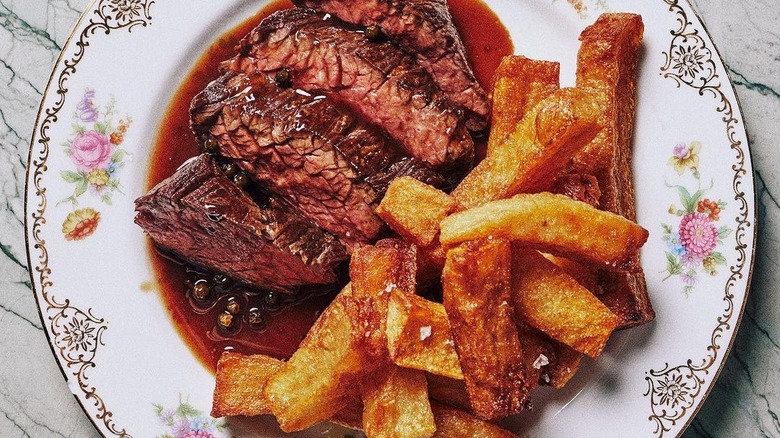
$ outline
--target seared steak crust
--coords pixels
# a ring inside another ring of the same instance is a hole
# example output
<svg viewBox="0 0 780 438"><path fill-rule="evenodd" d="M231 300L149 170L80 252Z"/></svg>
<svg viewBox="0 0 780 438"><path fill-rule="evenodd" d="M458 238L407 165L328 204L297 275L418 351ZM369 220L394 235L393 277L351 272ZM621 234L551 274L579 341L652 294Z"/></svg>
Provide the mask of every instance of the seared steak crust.
<svg viewBox="0 0 780 438"><path fill-rule="evenodd" d="M415 56L420 65L425 68L437 84L448 96L452 101L464 106L471 112L468 122L469 130L480 131L486 129L490 111L490 104L485 92L477 81L469 64L462 41L453 23L446 0L293 0L297 6L314 8L334 15L347 22L364 26L376 25L405 51Z"/></svg>
<svg viewBox="0 0 780 438"><path fill-rule="evenodd" d="M473 157L473 142L465 125L465 112L462 107L449 100L423 68L413 58L389 43L369 41L360 29L335 18L311 9L296 8L277 12L262 21L239 45L240 55L222 67L251 74L289 69L293 86L315 93L324 93L345 103L365 118L385 130L402 145L408 154L436 168L456 168L470 164Z"/></svg>
<svg viewBox="0 0 780 438"><path fill-rule="evenodd" d="M300 217L277 208L262 209L243 191L237 187L223 174L215 160L204 154L189 161L173 175L156 186L147 194L137 199L135 222L144 229L158 246L202 267L221 272L252 286L286 292L303 285L333 283L337 280L336 267L349 256L345 248L337 239Z"/></svg>
<svg viewBox="0 0 780 438"><path fill-rule="evenodd" d="M385 180L396 174L408 174L434 182L439 178L437 174L414 160L400 160L395 151L396 147L371 126L366 124L324 96L315 96L297 89L280 87L263 73L249 74L227 72L193 99L191 110L192 127L201 136L212 136L218 140L221 156L232 159L267 191L329 232L335 235L350 248L373 240L386 228L374 211L386 187Z"/></svg>

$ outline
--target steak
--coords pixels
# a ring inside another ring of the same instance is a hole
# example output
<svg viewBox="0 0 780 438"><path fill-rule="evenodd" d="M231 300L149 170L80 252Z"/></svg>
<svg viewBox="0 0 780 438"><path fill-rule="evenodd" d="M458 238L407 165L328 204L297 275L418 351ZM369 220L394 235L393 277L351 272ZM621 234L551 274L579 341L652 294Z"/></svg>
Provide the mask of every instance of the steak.
<svg viewBox="0 0 780 438"><path fill-rule="evenodd" d="M146 195L135 200L136 215L135 222L147 232L157 246L195 264L227 275L249 285L288 293L300 285L329 284L337 281L336 267L349 256L345 248L337 239L298 216L276 208L260 208L249 195L240 189L222 172L214 159L204 154L190 160L173 175L156 186Z"/></svg>
<svg viewBox="0 0 780 438"><path fill-rule="evenodd" d="M486 128L490 113L490 103L485 92L477 81L467 59L465 48L458 32L453 23L446 0L292 0L296 5L313 8L332 14L347 22L364 26L378 25L381 30L405 51L415 56L419 64L427 70L437 84L448 96L452 101L462 105L469 110L468 128L473 131L480 131Z"/></svg>
<svg viewBox="0 0 780 438"><path fill-rule="evenodd" d="M250 75L262 72L274 73L286 68L289 72L293 86L315 93L323 93L342 102L375 125L380 126L403 146L407 154L435 168L446 170L470 165L473 158L473 142L465 125L465 109L450 100L439 88L428 73L413 58L389 43L369 41L360 28L348 24L332 16L311 9L297 8L277 12L263 20L239 45L240 55L224 64L223 68L246 73Z"/></svg>
<svg viewBox="0 0 780 438"><path fill-rule="evenodd" d="M409 175L435 185L441 185L441 177L419 161L405 158L396 152L399 148L374 127L365 123L324 96L278 86L270 77L261 73L250 75L227 72L194 98L191 107L191 121L194 132L201 138L211 136L218 141L220 155L233 160L268 192L327 231L337 236L349 248L369 242L385 230L384 224L374 211L390 180L396 176Z"/></svg>

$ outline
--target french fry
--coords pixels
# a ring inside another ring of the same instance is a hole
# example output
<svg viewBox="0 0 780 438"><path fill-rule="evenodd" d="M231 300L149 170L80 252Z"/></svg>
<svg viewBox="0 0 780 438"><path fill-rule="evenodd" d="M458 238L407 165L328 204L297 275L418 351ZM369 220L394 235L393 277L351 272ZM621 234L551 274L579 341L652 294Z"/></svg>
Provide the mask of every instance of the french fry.
<svg viewBox="0 0 780 438"><path fill-rule="evenodd" d="M436 432L432 437L437 438L474 437L482 438L518 438L516 435L496 425L478 418L463 411L436 403L431 403L436 425Z"/></svg>
<svg viewBox="0 0 780 438"><path fill-rule="evenodd" d="M423 371L408 369L389 364L364 381L362 389L364 406L363 417L363 429L368 437L377 438L426 438L432 436L436 428L428 397L426 377Z"/></svg>
<svg viewBox="0 0 780 438"><path fill-rule="evenodd" d="M509 135L515 131L516 127L527 113L540 102L551 95L560 88L559 82L560 64L555 62L535 60L522 56L505 56L495 72L493 79L491 129L486 153L490 155L492 150L503 144Z"/></svg>
<svg viewBox="0 0 780 438"><path fill-rule="evenodd" d="M390 357L395 364L403 367L421 370L455 379L464 379L450 332L450 325L444 307L440 304L399 290L395 290L390 293L387 314L387 344Z"/></svg>
<svg viewBox="0 0 780 438"><path fill-rule="evenodd" d="M264 393L272 412L285 432L302 430L328 419L348 405L350 400L355 398L360 376L371 370L374 365L365 352L363 326L357 326L361 316L359 306L352 295L351 285L347 285L319 317L295 353L269 380Z"/></svg>
<svg viewBox="0 0 780 438"><path fill-rule="evenodd" d="M497 239L467 242L448 251L442 279L444 299L443 303L448 315L471 406L477 417L487 420L498 419L522 411L528 402L528 391L522 352L514 320L510 294L510 278L511 254L509 242Z"/></svg>
<svg viewBox="0 0 780 438"><path fill-rule="evenodd" d="M428 385L428 392L430 399L452 406L467 412L471 412L471 408L464 380L459 380L433 374L426 372L426 378Z"/></svg>
<svg viewBox="0 0 780 438"><path fill-rule="evenodd" d="M598 357L618 322L617 317L591 293L570 276L535 250L515 247L512 252L512 299L517 317L553 338L593 358Z"/></svg>
<svg viewBox="0 0 780 438"><path fill-rule="evenodd" d="M549 191L557 194L561 194L576 200L584 202L598 209L601 196L601 192L597 178L595 176L587 174L573 174L569 173L560 176L553 181Z"/></svg>
<svg viewBox="0 0 780 438"><path fill-rule="evenodd" d="M410 177L400 177L391 182L376 212L396 233L419 246L431 246L439 232L439 225L442 219L456 209L456 202L447 194L431 186Z"/></svg>
<svg viewBox="0 0 780 438"><path fill-rule="evenodd" d="M452 197L464 208L471 208L494 200L506 198L522 191L533 191L538 187L547 185L568 167L572 154L592 140L600 129L597 121L599 112L595 102L586 91L574 88L559 89L532 109L502 145L494 147L488 156L465 177L452 193Z"/></svg>
<svg viewBox="0 0 780 438"><path fill-rule="evenodd" d="M417 277L418 293L441 281L441 275L446 259L446 251L438 241L429 246L417 248Z"/></svg>
<svg viewBox="0 0 780 438"><path fill-rule="evenodd" d="M545 368L542 377L542 381L546 384L558 389L563 388L574 376L579 366L584 355L581 353L562 343L556 343L549 359L549 363Z"/></svg>
<svg viewBox="0 0 780 438"><path fill-rule="evenodd" d="M234 416L255 416L271 413L268 400L265 396L265 387L270 379L282 366L285 362L265 355L247 355L231 352L224 352L218 361L216 373L216 382L211 417ZM335 414L330 420L341 425L355 429L360 429L362 425L362 415L363 407L359 397L354 397L345 407Z"/></svg>
<svg viewBox="0 0 780 438"><path fill-rule="evenodd" d="M264 393L268 381L283 365L283 361L264 355L246 355L230 352L223 352L217 364L216 373L216 382L211 413L211 417L234 416L238 415L249 416L268 414L272 413Z"/></svg>
<svg viewBox="0 0 780 438"><path fill-rule="evenodd" d="M417 258L415 246L396 239L385 239L372 246L365 246L354 250L350 264L350 277L352 281L352 295L361 305L361 327L371 356L378 360L386 360L387 354L386 324L389 293L395 290L413 294L416 289L416 268Z"/></svg>
<svg viewBox="0 0 780 438"><path fill-rule="evenodd" d="M602 113L601 118L604 128L594 140L573 157L573 171L591 173L597 177L602 192L601 208L621 215L631 220L636 220L635 199L631 166L631 141L633 133L636 93L638 56L644 27L641 16L624 13L611 13L602 15L580 35L581 47L578 54L577 69L577 86L588 88L601 103ZM655 316L647 291L646 282L643 273L622 273L602 272L600 281L602 292L600 299L620 317L620 328L626 328L642 324L652 320Z"/></svg>
<svg viewBox="0 0 780 438"><path fill-rule="evenodd" d="M639 270L638 251L648 238L648 232L639 225L615 214L598 210L582 202L572 200L565 196L546 193L518 195L509 199L494 201L485 205L451 215L442 221L440 240L444 246L491 236L521 242L543 251L593 263L608 269L634 271Z"/></svg>

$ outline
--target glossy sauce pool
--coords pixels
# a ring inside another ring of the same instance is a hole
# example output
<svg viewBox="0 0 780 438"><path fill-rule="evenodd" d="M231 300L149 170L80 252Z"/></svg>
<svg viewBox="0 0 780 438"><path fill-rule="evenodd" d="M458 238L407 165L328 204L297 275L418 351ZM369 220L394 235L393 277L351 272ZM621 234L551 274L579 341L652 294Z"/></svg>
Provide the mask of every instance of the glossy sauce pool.
<svg viewBox="0 0 780 438"><path fill-rule="evenodd" d="M185 293L185 283L199 277L184 266L158 253L150 242L149 246L156 278L165 304L180 334L204 365L213 370L222 351L229 349L247 354L263 353L279 358L289 357L332 297L332 293L319 293L304 299L287 299L237 287L230 287L219 293L214 292L209 300L199 301ZM192 98L217 76L219 63L233 56L237 42L267 16L275 11L294 7L289 0L274 0L254 16L222 36L207 49L183 81L166 112L153 148L147 190L171 175L187 159L200 153L198 144L189 127L189 106ZM502 57L513 53L513 45L508 32L490 9L479 0L448 0L453 20L461 35L477 79L486 90L490 90L493 74ZM231 331L225 333L216 327L217 317L224 311L231 296L241 308ZM259 324L250 324L247 318L247 310L256 308L263 321Z"/></svg>

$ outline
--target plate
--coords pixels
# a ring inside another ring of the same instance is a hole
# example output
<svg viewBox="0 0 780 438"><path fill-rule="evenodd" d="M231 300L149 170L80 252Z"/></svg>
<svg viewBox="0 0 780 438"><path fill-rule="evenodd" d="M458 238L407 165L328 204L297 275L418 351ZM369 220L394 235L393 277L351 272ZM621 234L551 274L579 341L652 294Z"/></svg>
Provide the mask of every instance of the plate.
<svg viewBox="0 0 780 438"><path fill-rule="evenodd" d="M207 417L214 380L179 337L157 293L144 234L133 223L133 200L145 191L151 147L166 107L187 71L209 43L263 6L263 1L229 0L98 0L84 13L58 60L41 105L28 162L26 214L29 267L40 313L55 357L86 414L104 436L278 436L273 421L233 422ZM621 0L487 0L511 33L517 52L530 57L561 61L563 86L573 83L579 32L604 11L628 11L642 14L646 28L640 72L634 161L639 221L651 234L641 256L657 316L655 323L614 335L600 360L587 363L564 391L539 391L534 410L511 419L506 423L524 436L679 436L701 406L731 347L749 288L755 240L756 216L752 167L740 109L727 73L700 21L687 3L676 0L625 1ZM322 430L310 430L300 436L321 436ZM338 437L334 427L322 426Z"/></svg>

